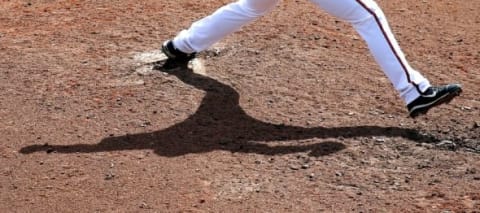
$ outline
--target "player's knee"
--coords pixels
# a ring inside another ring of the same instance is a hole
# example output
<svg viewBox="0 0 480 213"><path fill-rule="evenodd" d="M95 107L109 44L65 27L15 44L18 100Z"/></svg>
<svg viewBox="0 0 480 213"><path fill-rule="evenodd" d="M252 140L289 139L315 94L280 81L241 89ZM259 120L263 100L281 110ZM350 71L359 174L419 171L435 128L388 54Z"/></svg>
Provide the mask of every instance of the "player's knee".
<svg viewBox="0 0 480 213"><path fill-rule="evenodd" d="M369 4L364 4L360 6L361 8L356 10L358 14L355 14L355 16L350 22L353 24L366 22L374 20L382 20L382 22L385 18L385 15L381 9L374 1L370 1Z"/></svg>
<svg viewBox="0 0 480 213"><path fill-rule="evenodd" d="M376 19L376 18L383 19L383 13L376 3L372 0L366 0L359 2L347 4L340 5L340 3L336 2L326 1L320 0L318 1L312 0L325 10L332 15L336 16L336 17L341 19L354 25L360 24L366 22Z"/></svg>
<svg viewBox="0 0 480 213"><path fill-rule="evenodd" d="M263 15L275 8L275 7L279 2L279 0L241 0L240 3L244 10L250 14L252 16L258 17Z"/></svg>

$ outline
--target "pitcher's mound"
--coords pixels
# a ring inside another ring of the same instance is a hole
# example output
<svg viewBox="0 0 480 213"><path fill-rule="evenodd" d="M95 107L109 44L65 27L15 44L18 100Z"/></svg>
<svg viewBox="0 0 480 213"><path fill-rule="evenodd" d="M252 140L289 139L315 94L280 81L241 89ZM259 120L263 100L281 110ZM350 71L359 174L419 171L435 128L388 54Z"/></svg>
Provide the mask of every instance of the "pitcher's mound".
<svg viewBox="0 0 480 213"><path fill-rule="evenodd" d="M154 64L168 59L166 55L162 52L159 50L155 50L151 51L138 53L133 57L135 62L139 65L135 68L135 73L142 75L147 75L153 72ZM188 67L194 71L192 72L202 75L207 75L206 70L203 59L199 58L195 58L190 61Z"/></svg>

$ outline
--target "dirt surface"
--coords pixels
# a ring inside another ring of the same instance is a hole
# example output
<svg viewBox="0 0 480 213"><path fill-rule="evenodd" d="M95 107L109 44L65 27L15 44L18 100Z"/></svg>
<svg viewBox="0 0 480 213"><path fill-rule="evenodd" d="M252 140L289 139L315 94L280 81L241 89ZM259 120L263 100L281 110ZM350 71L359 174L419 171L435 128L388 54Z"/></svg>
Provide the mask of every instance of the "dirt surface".
<svg viewBox="0 0 480 213"><path fill-rule="evenodd" d="M480 208L480 20L480 0L377 1L384 10L409 61L435 84L461 82L465 92L449 104L431 110L428 116L410 119L403 103L369 54L365 45L350 26L324 13L307 1L283 1L275 11L224 40L199 56L199 71L183 68L168 73L155 68L153 63L159 46L193 21L208 14L229 1L210 0L196 1L182 0L108 1L104 0L32 1L10 0L0 2L0 208L3 212L335 212L478 212Z"/></svg>

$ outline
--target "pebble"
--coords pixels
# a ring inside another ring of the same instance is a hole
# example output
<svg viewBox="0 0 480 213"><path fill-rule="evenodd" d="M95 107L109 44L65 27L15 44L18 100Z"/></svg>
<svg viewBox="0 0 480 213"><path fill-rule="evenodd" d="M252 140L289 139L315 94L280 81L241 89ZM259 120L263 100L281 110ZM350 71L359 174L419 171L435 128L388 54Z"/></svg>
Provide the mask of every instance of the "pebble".
<svg viewBox="0 0 480 213"><path fill-rule="evenodd" d="M147 206L149 205L144 202L142 202L139 207L139 208L144 209L148 209L151 207Z"/></svg>
<svg viewBox="0 0 480 213"><path fill-rule="evenodd" d="M46 153L49 154L54 152L55 150L53 148L49 147L48 149L47 147Z"/></svg>
<svg viewBox="0 0 480 213"><path fill-rule="evenodd" d="M425 148L430 149L434 148L434 145L429 143L422 143L419 145Z"/></svg>
<svg viewBox="0 0 480 213"><path fill-rule="evenodd" d="M383 143L387 141L386 140L385 138L378 138L374 137L373 140L374 138L375 142Z"/></svg>
<svg viewBox="0 0 480 213"><path fill-rule="evenodd" d="M112 180L115 176L115 175L111 173L107 173L109 174L106 174L104 179L107 180Z"/></svg>
<svg viewBox="0 0 480 213"><path fill-rule="evenodd" d="M455 150L455 149L457 145L453 142L449 140L444 140L436 144L436 146L442 148L451 150Z"/></svg>
<svg viewBox="0 0 480 213"><path fill-rule="evenodd" d="M480 126L480 121L475 121L477 122L474 122L473 128L479 128Z"/></svg>
<svg viewBox="0 0 480 213"><path fill-rule="evenodd" d="M299 170L300 168L300 166L298 165L290 165L290 167L289 165L290 169L295 170Z"/></svg>
<svg viewBox="0 0 480 213"><path fill-rule="evenodd" d="M149 121L145 121L141 123L140 126L141 127L146 127L151 125L151 122Z"/></svg>
<svg viewBox="0 0 480 213"><path fill-rule="evenodd" d="M427 161L424 161L418 164L417 165L417 169L420 169L431 168L431 163Z"/></svg>
<svg viewBox="0 0 480 213"><path fill-rule="evenodd" d="M477 172L478 171L474 168L467 168L465 174L476 174Z"/></svg>

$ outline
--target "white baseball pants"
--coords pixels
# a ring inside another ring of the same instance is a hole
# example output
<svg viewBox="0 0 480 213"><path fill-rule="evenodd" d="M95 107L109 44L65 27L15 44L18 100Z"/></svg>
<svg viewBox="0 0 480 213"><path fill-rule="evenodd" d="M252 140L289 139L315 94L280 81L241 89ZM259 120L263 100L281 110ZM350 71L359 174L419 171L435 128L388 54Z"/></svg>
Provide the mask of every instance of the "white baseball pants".
<svg viewBox="0 0 480 213"><path fill-rule="evenodd" d="M395 38L388 24L384 14L374 0L310 0L314 3L327 12L352 24L356 30L366 42L376 61L387 76L404 101L408 104L420 96L421 92L425 91L430 85L429 81L409 65ZM222 7L210 15L192 24L190 28L179 33L173 40L175 47L186 53L199 52L204 50L226 36L238 30L243 26L253 21L273 9L280 0L240 0Z"/></svg>

